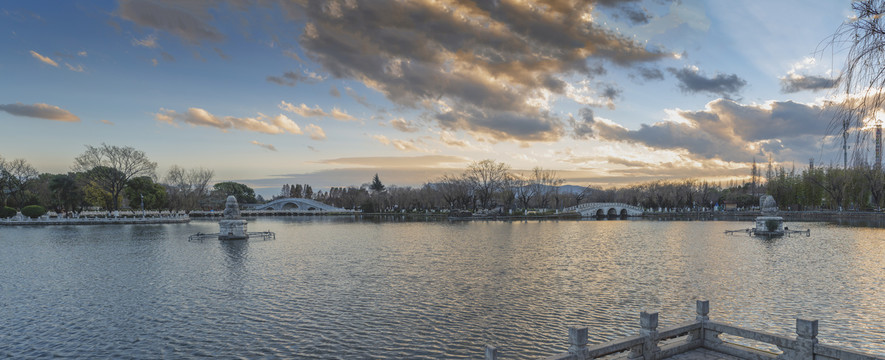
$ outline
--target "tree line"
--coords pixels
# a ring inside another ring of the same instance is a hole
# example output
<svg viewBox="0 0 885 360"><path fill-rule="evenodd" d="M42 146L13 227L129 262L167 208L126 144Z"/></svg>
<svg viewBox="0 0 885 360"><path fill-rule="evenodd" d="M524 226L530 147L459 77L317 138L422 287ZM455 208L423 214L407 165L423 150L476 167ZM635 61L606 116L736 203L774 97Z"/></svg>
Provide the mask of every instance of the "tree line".
<svg viewBox="0 0 885 360"><path fill-rule="evenodd" d="M377 173L370 181L359 186L333 187L326 191L314 191L310 184L283 185L279 194L270 200L287 197L309 198L339 207L374 212L443 210L496 211L556 210L586 202L619 202L650 209L707 210L727 205L750 209L758 204L759 195L771 194L782 209L801 210L859 210L880 209L885 201L885 177L881 167L862 161L847 169L834 166L813 167L799 171L775 165L769 160L767 168L762 171L754 159L748 181L712 182L694 179L660 180L602 190L589 187L563 187L564 180L556 171L537 167L528 171L513 171L508 164L487 159L471 163L461 172L443 175L417 187L384 185ZM201 168L185 169L174 164L161 180L156 173L157 164L135 148L103 145L86 147L86 151L75 159L71 172L60 174L40 173L24 159L5 160L0 156L0 200L4 206L20 209L28 205L39 205L58 211L77 211L89 207L116 210L124 206L154 210L167 209L171 211L221 208L227 196L234 195L240 204L261 203L266 201L247 185L228 181L211 184L215 171Z"/></svg>
<svg viewBox="0 0 885 360"><path fill-rule="evenodd" d="M242 203L264 202L260 196L255 195L254 190L243 184L232 182L220 182L210 186L215 171L201 168L185 169L174 164L160 181L156 173L157 164L149 159L144 152L130 147L103 144L99 146L86 146L86 151L74 159L72 171L62 174L40 173L24 159L5 160L0 156L0 203L5 207L20 209L30 205L37 205L60 212L77 211L91 207L117 211L126 204L131 208L144 208L150 210L164 210L177 211L220 207L228 195L234 195Z"/></svg>

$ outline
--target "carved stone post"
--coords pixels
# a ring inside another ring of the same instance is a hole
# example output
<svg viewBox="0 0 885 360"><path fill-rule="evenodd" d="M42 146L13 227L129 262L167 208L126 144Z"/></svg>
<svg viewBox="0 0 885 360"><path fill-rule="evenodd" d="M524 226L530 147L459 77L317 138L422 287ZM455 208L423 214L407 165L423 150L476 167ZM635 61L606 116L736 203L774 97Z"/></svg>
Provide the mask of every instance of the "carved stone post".
<svg viewBox="0 0 885 360"><path fill-rule="evenodd" d="M817 336L818 332L818 320L812 320L796 319L797 347L795 354L795 359L801 359L814 360L814 347L818 342Z"/></svg>
<svg viewBox="0 0 885 360"><path fill-rule="evenodd" d="M644 311L640 315L640 335L644 337L645 339L642 346L642 358L645 360L656 360L660 352L660 348L657 346L657 342L658 313L648 313ZM635 349L631 349L631 358L633 358Z"/></svg>
<svg viewBox="0 0 885 360"><path fill-rule="evenodd" d="M588 327L569 327L569 347L568 352L576 358L582 360L587 359L590 350L587 348L588 340Z"/></svg>
<svg viewBox="0 0 885 360"><path fill-rule="evenodd" d="M705 332L704 329L705 322L710 320L708 316L709 310L709 300L696 300L696 321L701 324L701 328L695 331L690 332L688 338L688 342L692 341L699 340L703 341Z"/></svg>
<svg viewBox="0 0 885 360"><path fill-rule="evenodd" d="M485 360L498 360L498 355L497 348L493 346L487 345L485 345Z"/></svg>

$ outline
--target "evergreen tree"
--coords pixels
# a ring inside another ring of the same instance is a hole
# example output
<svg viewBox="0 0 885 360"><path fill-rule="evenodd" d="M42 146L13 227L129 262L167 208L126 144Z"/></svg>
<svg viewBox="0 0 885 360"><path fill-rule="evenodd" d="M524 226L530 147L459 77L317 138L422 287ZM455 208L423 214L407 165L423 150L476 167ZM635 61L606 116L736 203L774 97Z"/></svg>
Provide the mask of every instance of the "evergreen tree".
<svg viewBox="0 0 885 360"><path fill-rule="evenodd" d="M379 175L376 173L369 188L374 193L379 193L384 191L385 187L380 180Z"/></svg>

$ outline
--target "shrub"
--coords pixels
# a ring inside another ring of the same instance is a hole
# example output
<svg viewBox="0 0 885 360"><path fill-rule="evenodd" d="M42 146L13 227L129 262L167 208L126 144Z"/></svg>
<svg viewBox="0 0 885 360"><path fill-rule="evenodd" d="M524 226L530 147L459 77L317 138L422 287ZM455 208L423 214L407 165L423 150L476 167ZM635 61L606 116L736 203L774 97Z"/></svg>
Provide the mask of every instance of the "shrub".
<svg viewBox="0 0 885 360"><path fill-rule="evenodd" d="M17 213L16 209L6 206L2 208L0 208L0 218L9 218L15 216Z"/></svg>
<svg viewBox="0 0 885 360"><path fill-rule="evenodd" d="M36 218L41 216L48 211L43 207L38 205L29 205L21 209L22 214L31 218Z"/></svg>

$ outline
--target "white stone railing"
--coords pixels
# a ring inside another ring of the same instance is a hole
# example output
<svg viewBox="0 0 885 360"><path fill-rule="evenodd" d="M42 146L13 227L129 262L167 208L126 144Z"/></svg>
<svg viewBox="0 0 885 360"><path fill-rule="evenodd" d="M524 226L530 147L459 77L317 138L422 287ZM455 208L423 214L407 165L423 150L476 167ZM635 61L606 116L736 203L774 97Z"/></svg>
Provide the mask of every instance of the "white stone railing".
<svg viewBox="0 0 885 360"><path fill-rule="evenodd" d="M19 215L15 217L4 219L0 219L0 225L48 225L85 224L144 223L169 223L186 222L190 220L189 215L182 213L172 213L158 214L143 216L140 214L135 215L129 214L120 214L120 216L112 216L108 217L106 213L88 214L80 213L75 217L52 217L47 214L37 218L31 218Z"/></svg>
<svg viewBox="0 0 885 360"><path fill-rule="evenodd" d="M563 209L563 212L580 212L580 210L590 209L595 208L612 208L627 209L632 210L638 212L644 212L644 209L640 207L622 203L604 203L593 202L589 203L584 203L569 207Z"/></svg>
<svg viewBox="0 0 885 360"><path fill-rule="evenodd" d="M881 360L885 358L828 345L819 344L817 337L818 331L818 320L796 319L796 338L790 338L758 331L745 329L708 320L709 301L697 301L697 320L684 323L661 330L657 330L658 322L658 313L641 312L640 317L640 334L626 337L595 345L588 345L588 327L569 327L569 347L567 352L544 358L546 360L586 360L629 351L628 360L659 360L696 349L703 348L745 359L764 360L774 359L793 360L825 360L833 359L856 360ZM718 337L721 333L769 344L781 350L781 354L724 341ZM485 345L485 360L498 360L498 349L492 346Z"/></svg>

